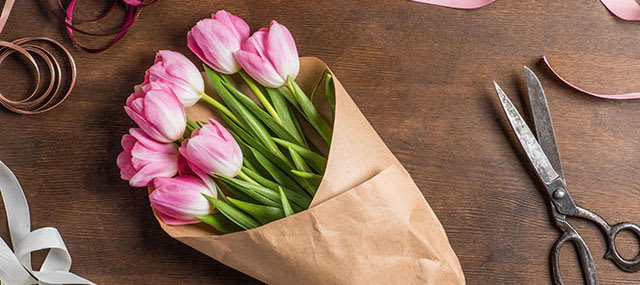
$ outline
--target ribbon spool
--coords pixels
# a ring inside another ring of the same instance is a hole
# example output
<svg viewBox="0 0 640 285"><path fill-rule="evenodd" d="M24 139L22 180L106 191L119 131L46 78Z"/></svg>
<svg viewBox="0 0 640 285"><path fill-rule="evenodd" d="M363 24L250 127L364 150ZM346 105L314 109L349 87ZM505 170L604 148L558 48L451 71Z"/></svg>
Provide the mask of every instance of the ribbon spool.
<svg viewBox="0 0 640 285"><path fill-rule="evenodd" d="M68 97L76 83L77 73L76 63L70 52L60 43L50 38L44 37L26 37L9 42L5 41L0 41L0 66L7 57L15 53L18 53L26 57L36 73L36 86L33 92L27 98L20 100L12 100L0 93L0 103L11 111L20 114L35 114L48 111L58 106ZM63 51L70 66L71 70L69 83L66 88L62 86L64 81L62 67L60 63L53 53L44 47L36 44L36 42L45 42L53 45ZM1 33L7 21L13 7L15 0L6 0L0 16L0 33ZM42 73L36 59L32 56L35 55L43 60L48 69L49 75L49 85L45 88L41 87L43 79Z"/></svg>

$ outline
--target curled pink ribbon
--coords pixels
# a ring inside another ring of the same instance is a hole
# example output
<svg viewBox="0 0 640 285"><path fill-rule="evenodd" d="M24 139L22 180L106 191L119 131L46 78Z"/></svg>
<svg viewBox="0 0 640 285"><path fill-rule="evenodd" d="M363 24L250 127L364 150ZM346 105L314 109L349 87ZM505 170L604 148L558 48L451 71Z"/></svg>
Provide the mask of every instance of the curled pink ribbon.
<svg viewBox="0 0 640 285"><path fill-rule="evenodd" d="M27 98L20 100L13 100L6 97L0 93L0 103L11 111L21 114L34 114L48 111L56 107L64 101L69 95L75 85L77 74L75 61L71 54L65 47L55 40L45 37L26 37L9 42L0 40L0 65L9 56L15 53L19 53L28 59L36 73L36 86L33 92ZM69 63L71 70L69 84L66 88L62 86L63 81L63 69L61 65L54 55L47 49L36 44L36 42L48 42L63 51ZM15 0L6 0L3 8L0 14L0 34L6 24L14 4ZM43 60L48 69L50 77L46 88L41 88L42 78L40 68L36 60L32 55L35 55Z"/></svg>
<svg viewBox="0 0 640 285"><path fill-rule="evenodd" d="M636 99L640 98L640 93L628 93L612 95L606 94L600 94L584 90L571 83L562 77L553 69L545 56L543 56L543 60L548 67L557 78L570 87L576 90L585 94L600 98L609 99L619 100L626 99Z"/></svg>
<svg viewBox="0 0 640 285"><path fill-rule="evenodd" d="M600 0L603 5L614 15L622 19L632 21L636 21L640 20L640 6L636 0ZM475 9L483 7L495 2L495 0L411 0L411 1L459 9Z"/></svg>
<svg viewBox="0 0 640 285"><path fill-rule="evenodd" d="M159 0L151 0L147 2L139 0L122 0L126 5L127 12L124 20L120 28L114 31L103 33L90 32L77 28L73 23L86 23L97 22L107 17L116 7L121 0L114 0L110 9L103 14L93 19L81 20L74 19L74 13L78 0L73 0L69 1L67 6L63 5L62 0L57 0L58 5L57 9L64 11L64 15L60 15L50 4L50 0L45 0L51 11L59 21L65 25L67 34L74 44L84 51L92 53L98 53L107 50L116 44L129 30L133 24L137 21L142 9L157 2ZM115 37L105 46L101 48L89 48L79 43L75 38L74 31L85 35L98 37L111 36Z"/></svg>

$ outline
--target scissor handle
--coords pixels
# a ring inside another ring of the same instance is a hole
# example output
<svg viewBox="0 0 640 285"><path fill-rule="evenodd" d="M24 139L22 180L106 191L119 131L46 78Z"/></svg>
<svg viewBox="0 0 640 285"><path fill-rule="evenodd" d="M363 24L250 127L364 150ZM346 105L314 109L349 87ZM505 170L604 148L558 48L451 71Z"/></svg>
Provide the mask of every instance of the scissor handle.
<svg viewBox="0 0 640 285"><path fill-rule="evenodd" d="M607 253L605 254L604 258L609 259L615 263L619 269L629 272L635 272L640 270L640 252L632 259L626 259L621 256L616 245L616 238L619 233L626 230L633 232L636 237L639 244L640 244L640 226L627 222L621 223L611 226L600 216L590 211L580 207L576 207L577 212L575 216L592 221L599 225L604 233L605 233L608 247Z"/></svg>
<svg viewBox="0 0 640 285"><path fill-rule="evenodd" d="M564 285L559 266L560 251L563 245L568 241L573 243L576 247L585 280L587 285L597 285L597 275L594 261L590 251L582 238L572 226L565 221L561 221L559 227L564 230L564 232L554 245L551 256L551 261L554 285Z"/></svg>
<svg viewBox="0 0 640 285"><path fill-rule="evenodd" d="M639 244L640 244L640 228L638 225L626 222L611 226L609 230L605 230L607 235L608 243L608 250L604 257L611 260L621 269L628 272L635 272L640 270L640 252L632 259L626 259L621 256L616 245L616 236L622 231L627 230L633 232Z"/></svg>

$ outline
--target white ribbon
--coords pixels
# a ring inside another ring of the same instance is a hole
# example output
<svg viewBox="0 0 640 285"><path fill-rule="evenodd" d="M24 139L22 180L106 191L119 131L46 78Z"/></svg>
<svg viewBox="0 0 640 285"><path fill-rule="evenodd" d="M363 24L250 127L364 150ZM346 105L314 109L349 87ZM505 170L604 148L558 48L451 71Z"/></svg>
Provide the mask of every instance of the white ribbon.
<svg viewBox="0 0 640 285"><path fill-rule="evenodd" d="M10 285L47 284L95 284L90 281L69 272L71 265L71 258L61 236L56 228L48 227L30 231L30 217L28 205L23 191L16 177L6 165L0 161L0 192L6 210L11 241L14 251L0 238L0 283ZM39 270L33 270L31 263L31 252L45 249L50 249Z"/></svg>

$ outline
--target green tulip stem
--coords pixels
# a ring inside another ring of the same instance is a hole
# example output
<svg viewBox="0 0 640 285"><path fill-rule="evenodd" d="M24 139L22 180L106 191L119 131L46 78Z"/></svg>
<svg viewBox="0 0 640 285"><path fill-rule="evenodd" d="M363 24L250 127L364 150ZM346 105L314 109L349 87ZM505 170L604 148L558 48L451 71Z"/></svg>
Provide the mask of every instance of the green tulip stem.
<svg viewBox="0 0 640 285"><path fill-rule="evenodd" d="M239 177L246 181L256 185L262 185L250 177L241 170L237 175L237 177Z"/></svg>
<svg viewBox="0 0 640 285"><path fill-rule="evenodd" d="M239 73L243 79L256 96L261 103L269 114L278 122L278 124L282 125L282 121L280 117L272 105L266 97L262 91L253 79L242 69Z"/></svg>
<svg viewBox="0 0 640 285"><path fill-rule="evenodd" d="M241 125L240 121L237 118L230 110L221 103L215 99L208 95L204 93L200 93L200 95L201 99L208 103L239 125Z"/></svg>

